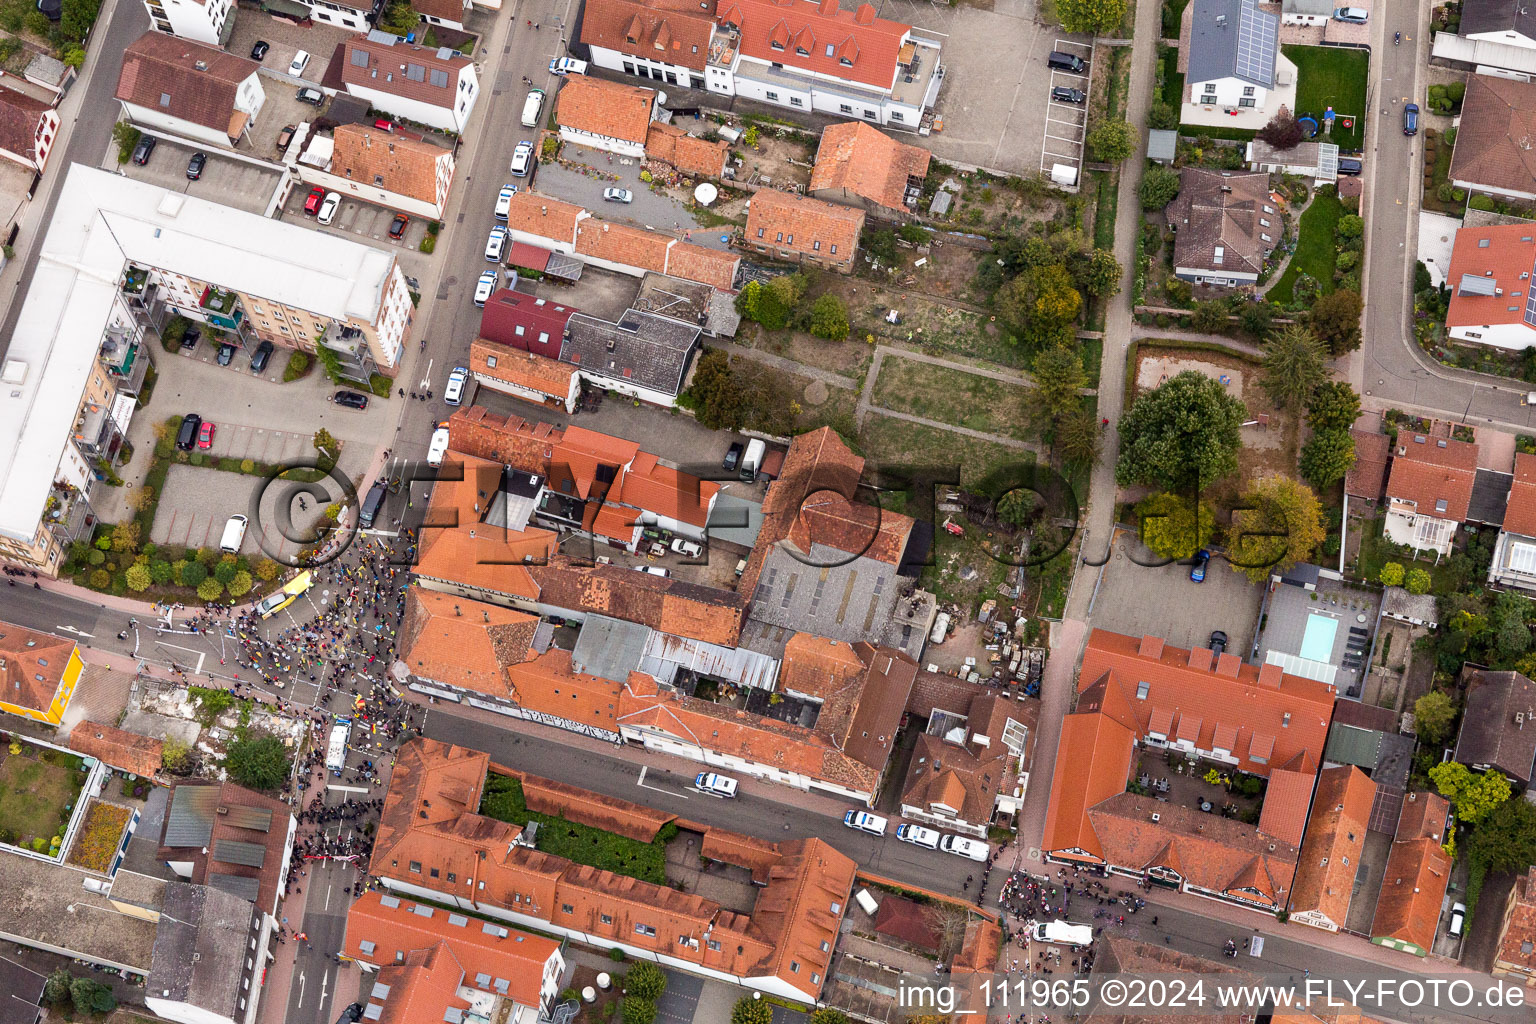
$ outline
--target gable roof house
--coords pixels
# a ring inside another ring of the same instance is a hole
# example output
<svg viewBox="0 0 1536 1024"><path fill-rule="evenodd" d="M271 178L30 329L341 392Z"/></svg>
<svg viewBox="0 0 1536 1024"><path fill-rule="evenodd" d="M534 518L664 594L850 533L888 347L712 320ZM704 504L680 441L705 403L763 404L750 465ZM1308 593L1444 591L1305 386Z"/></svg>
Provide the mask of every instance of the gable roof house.
<svg viewBox="0 0 1536 1024"><path fill-rule="evenodd" d="M1445 828L1450 806L1446 799L1430 792L1413 791L1405 797L1384 873L1371 930L1373 943L1425 956L1431 948L1436 932L1451 868L1451 858L1443 848Z"/></svg>
<svg viewBox="0 0 1536 1024"><path fill-rule="evenodd" d="M304 184L322 187L356 199L428 219L442 218L455 170L453 151L426 141L376 129L372 125L348 124L336 126L329 135L309 135L303 153L293 165Z"/></svg>
<svg viewBox="0 0 1536 1024"><path fill-rule="evenodd" d="M584 75L567 76L559 89L556 108L556 121L563 141L633 157L644 157L649 128L656 109L656 92L651 89L617 83Z"/></svg>
<svg viewBox="0 0 1536 1024"><path fill-rule="evenodd" d="M43 171L57 135L60 119L56 109L49 104L12 89L0 87L0 155L38 173Z"/></svg>
<svg viewBox="0 0 1536 1024"><path fill-rule="evenodd" d="M367 100L370 106L402 118L446 131L463 133L480 90L474 60L448 47L430 48L406 42L403 38L374 29L362 37L349 38L342 43L341 80L347 93Z"/></svg>
<svg viewBox="0 0 1536 1024"><path fill-rule="evenodd" d="M675 405L678 395L683 391L689 367L701 344L702 330L696 325L630 308L615 323L580 313L571 316L567 323L560 358L593 385L666 408Z"/></svg>
<svg viewBox="0 0 1536 1024"><path fill-rule="evenodd" d="M1028 701L1018 702L990 694L973 698L966 717L936 712L915 745L902 791L901 816L984 839L989 825L1000 815L1018 814L1026 790L1038 719L1038 703Z"/></svg>
<svg viewBox="0 0 1536 1024"><path fill-rule="evenodd" d="M1498 934L1498 941L1491 973L1495 975L1510 974L1522 976L1528 980L1536 977L1536 865L1516 879L1508 896Z"/></svg>
<svg viewBox="0 0 1536 1024"><path fill-rule="evenodd" d="M1295 110L1297 66L1282 53L1279 43L1279 17L1259 9L1258 0L1192 0L1182 15L1177 69L1185 74L1186 87L1181 113L1181 123L1259 129L1283 106Z"/></svg>
<svg viewBox="0 0 1536 1024"><path fill-rule="evenodd" d="M583 10L580 41L589 47L590 61L599 67L698 90L706 89L706 64L710 58L716 0L588 0ZM718 92L723 69L711 68L709 88Z"/></svg>
<svg viewBox="0 0 1536 1024"><path fill-rule="evenodd" d="M115 95L130 121L192 141L227 149L236 148L258 117L265 103L265 93L258 76L259 64L206 44L155 31L148 31L125 49Z"/></svg>
<svg viewBox="0 0 1536 1024"><path fill-rule="evenodd" d="M864 122L848 122L823 129L807 192L817 198L863 208L870 213L902 216L911 212L920 196L931 158L927 150L896 141Z"/></svg>
<svg viewBox="0 0 1536 1024"><path fill-rule="evenodd" d="M500 289L494 293L483 308L479 339L554 359L559 359L566 322L579 310L573 307L509 289Z"/></svg>
<svg viewBox="0 0 1536 1024"><path fill-rule="evenodd" d="M1449 177L1456 186L1493 195L1524 200L1536 199L1536 152L1529 148L1529 140L1536 135L1536 83L1474 74L1468 76Z"/></svg>
<svg viewBox="0 0 1536 1024"><path fill-rule="evenodd" d="M1464 227L1456 231L1447 280L1452 291L1446 318L1447 331L1454 340L1509 350L1522 350L1536 343L1536 307L1531 292L1536 264L1536 226L1526 223Z"/></svg>
<svg viewBox="0 0 1536 1024"><path fill-rule="evenodd" d="M464 14L471 6L470 0L416 0L414 8L424 20L431 24L462 30ZM482 0L482 5L494 10L500 10L500 0L493 0L488 4Z"/></svg>
<svg viewBox="0 0 1536 1024"><path fill-rule="evenodd" d="M723 139L709 140L692 135L673 125L653 120L649 124L645 141L646 160L668 164L683 174L703 178L718 179L723 178L730 145Z"/></svg>
<svg viewBox="0 0 1536 1024"><path fill-rule="evenodd" d="M1526 0L1462 0L1460 23L1456 32L1437 32L1433 41L1432 56L1474 66L1477 70L1492 69L1492 73L1536 74L1536 12Z"/></svg>
<svg viewBox="0 0 1536 1024"><path fill-rule="evenodd" d="M1256 283L1265 261L1280 237L1283 218L1269 199L1269 174L1261 172L1237 173L1186 167L1180 170L1181 185L1179 194L1167 210L1169 221L1176 231L1174 258L1175 276L1201 285L1236 286Z"/></svg>
<svg viewBox="0 0 1536 1024"><path fill-rule="evenodd" d="M156 856L181 878L240 896L274 921L293 850L297 821L285 803L230 783L182 782L172 789Z"/></svg>
<svg viewBox="0 0 1536 1024"><path fill-rule="evenodd" d="M575 366L528 351L512 349L477 338L472 342L469 368L477 382L486 387L527 401L556 408L568 413L574 412L580 393L580 377Z"/></svg>
<svg viewBox="0 0 1536 1024"><path fill-rule="evenodd" d="M846 273L851 271L865 217L864 211L815 199L795 196L782 192L765 189L754 194L743 237L746 246L777 259L809 263Z"/></svg>
<svg viewBox="0 0 1536 1024"><path fill-rule="evenodd" d="M117 770L149 780L159 774L162 766L163 740L124 731L115 727L83 719L72 728L68 740L70 748L82 754L92 757Z"/></svg>
<svg viewBox="0 0 1536 1024"><path fill-rule="evenodd" d="M1386 490L1388 504L1383 531L1392 542L1445 555L1450 553L1458 527L1467 518L1477 467L1477 446L1473 443L1401 431L1394 449Z"/></svg>
<svg viewBox="0 0 1536 1024"><path fill-rule="evenodd" d="M1354 879L1360 868L1367 827L1376 790L1375 783L1357 767L1349 765L1324 769L1319 775L1294 878L1289 907L1291 920L1335 932L1343 926L1349 910Z"/></svg>
<svg viewBox="0 0 1536 1024"><path fill-rule="evenodd" d="M1518 451L1515 456L1512 479L1504 515L1489 570L1488 583L1536 592L1536 456Z"/></svg>
<svg viewBox="0 0 1536 1024"><path fill-rule="evenodd" d="M1526 788L1536 776L1536 684L1518 672L1468 669L1462 681L1468 692L1455 752L1455 761L1480 771L1497 770L1510 779L1517 793Z"/></svg>

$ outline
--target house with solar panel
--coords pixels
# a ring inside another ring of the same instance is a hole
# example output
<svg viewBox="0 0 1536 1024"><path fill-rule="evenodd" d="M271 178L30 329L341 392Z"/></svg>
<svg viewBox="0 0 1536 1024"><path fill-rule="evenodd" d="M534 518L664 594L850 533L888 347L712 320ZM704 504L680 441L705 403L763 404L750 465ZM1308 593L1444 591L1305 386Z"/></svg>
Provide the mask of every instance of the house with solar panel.
<svg viewBox="0 0 1536 1024"><path fill-rule="evenodd" d="M1181 123L1249 129L1261 128L1283 106L1295 110L1297 66L1283 55L1279 43L1279 17L1261 10L1255 0L1191 0L1182 17L1177 69L1184 74L1186 84L1181 113Z"/></svg>
<svg viewBox="0 0 1536 1024"><path fill-rule="evenodd" d="M1452 290L1446 321L1447 334L1454 340L1508 350L1522 350L1536 343L1536 296L1532 295L1532 275L1536 270L1536 225L1526 223L1469 227L1457 230L1446 280Z"/></svg>
<svg viewBox="0 0 1536 1024"><path fill-rule="evenodd" d="M173 789L165 815L156 858L180 879L232 893L255 905L269 920L269 927L275 927L278 903L289 868L297 822L285 803L230 783L183 782Z"/></svg>

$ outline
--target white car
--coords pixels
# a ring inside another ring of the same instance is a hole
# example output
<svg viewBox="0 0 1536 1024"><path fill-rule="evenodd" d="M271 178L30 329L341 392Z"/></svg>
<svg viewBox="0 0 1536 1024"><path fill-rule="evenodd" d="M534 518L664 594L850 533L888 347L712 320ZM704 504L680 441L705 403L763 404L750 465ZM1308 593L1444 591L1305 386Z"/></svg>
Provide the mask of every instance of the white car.
<svg viewBox="0 0 1536 1024"><path fill-rule="evenodd" d="M518 177L527 177L530 173L533 161L533 147L531 142L525 140L517 144L510 166L511 173Z"/></svg>
<svg viewBox="0 0 1536 1024"><path fill-rule="evenodd" d="M322 225L330 225L339 209L341 198L337 192L329 192L325 197L317 214L317 222Z"/></svg>
<svg viewBox="0 0 1536 1024"><path fill-rule="evenodd" d="M1467 907L1462 903L1457 901L1453 905L1448 926L1448 932L1451 936L1459 938L1463 935Z"/></svg>
<svg viewBox="0 0 1536 1024"><path fill-rule="evenodd" d="M458 366L451 370L444 393L444 400L447 404L456 406L461 403L468 380L469 372L466 367Z"/></svg>
<svg viewBox="0 0 1536 1024"><path fill-rule="evenodd" d="M664 567L649 565L637 565L632 568L637 571L660 577L670 577L670 570Z"/></svg>
<svg viewBox="0 0 1536 1024"><path fill-rule="evenodd" d="M912 824L901 824L896 831L896 836L898 840L932 850L938 849L941 837L940 833L935 830Z"/></svg>
<svg viewBox="0 0 1536 1024"><path fill-rule="evenodd" d="M587 62L568 57L551 59L548 68L549 73L562 76L569 74L585 75L588 67Z"/></svg>
<svg viewBox="0 0 1536 1024"><path fill-rule="evenodd" d="M603 197L605 201L627 204L631 203L634 195L627 189L616 187L611 187L604 190Z"/></svg>
<svg viewBox="0 0 1536 1024"><path fill-rule="evenodd" d="M491 230L485 247L484 256L487 261L500 263L508 234L506 227L498 225Z"/></svg>
<svg viewBox="0 0 1536 1024"><path fill-rule="evenodd" d="M692 558L698 558L702 552L702 548L699 543L678 536L671 541L670 547L673 552Z"/></svg>
<svg viewBox="0 0 1536 1024"><path fill-rule="evenodd" d="M300 77L304 72L310 60L310 54L304 50L298 50L288 68L288 75L295 77Z"/></svg>
<svg viewBox="0 0 1536 1024"><path fill-rule="evenodd" d="M450 433L447 423L441 423L434 432L430 441L427 459L428 464L432 466L439 466L443 461L449 445Z"/></svg>
<svg viewBox="0 0 1536 1024"><path fill-rule="evenodd" d="M517 187L510 183L503 186L498 195L495 207L495 217L500 220L507 220L509 213L511 200L517 191Z"/></svg>
<svg viewBox="0 0 1536 1024"><path fill-rule="evenodd" d="M694 786L699 792L723 798L736 798L737 792L738 780L714 773L699 773L696 777Z"/></svg>
<svg viewBox="0 0 1536 1024"><path fill-rule="evenodd" d="M887 819L865 811L850 810L845 815L844 820L845 826L879 836L885 836L888 823Z"/></svg>
<svg viewBox="0 0 1536 1024"><path fill-rule="evenodd" d="M985 862L989 855L989 848L987 843L966 837L950 834L945 834L940 841L939 849L945 852L964 857L977 862Z"/></svg>
<svg viewBox="0 0 1536 1024"><path fill-rule="evenodd" d="M498 283L497 271L491 270L485 272L479 277L474 294L474 304L478 307L484 307L486 303L494 292Z"/></svg>

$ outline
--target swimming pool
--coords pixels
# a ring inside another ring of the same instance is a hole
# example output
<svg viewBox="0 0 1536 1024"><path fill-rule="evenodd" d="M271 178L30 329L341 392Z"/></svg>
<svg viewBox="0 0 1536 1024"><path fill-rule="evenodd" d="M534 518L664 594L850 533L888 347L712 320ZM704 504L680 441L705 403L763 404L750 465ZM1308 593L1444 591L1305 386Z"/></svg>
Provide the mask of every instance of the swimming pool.
<svg viewBox="0 0 1536 1024"><path fill-rule="evenodd" d="M1306 626L1299 656L1304 659L1325 663L1330 661L1332 649L1339 621L1328 616L1310 612Z"/></svg>

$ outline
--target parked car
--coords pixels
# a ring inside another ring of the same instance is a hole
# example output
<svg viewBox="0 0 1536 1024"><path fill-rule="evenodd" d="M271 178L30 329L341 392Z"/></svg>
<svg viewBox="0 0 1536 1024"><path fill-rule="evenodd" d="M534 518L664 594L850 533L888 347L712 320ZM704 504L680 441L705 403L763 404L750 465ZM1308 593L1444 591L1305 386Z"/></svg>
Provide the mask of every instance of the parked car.
<svg viewBox="0 0 1536 1024"><path fill-rule="evenodd" d="M236 348L232 344L224 343L219 345L217 356L217 361L219 365L224 366L230 365Z"/></svg>
<svg viewBox="0 0 1536 1024"><path fill-rule="evenodd" d="M396 240L401 240L409 222L409 218L404 213L397 213L393 219L389 228L389 237Z"/></svg>
<svg viewBox="0 0 1536 1024"><path fill-rule="evenodd" d="M1408 136L1413 136L1417 134L1418 128L1418 124L1419 106L1414 103L1405 104L1404 111L1404 134Z"/></svg>
<svg viewBox="0 0 1536 1024"><path fill-rule="evenodd" d="M188 179L193 181L200 180L208 159L205 153L197 152L192 155L189 161L186 171L186 175Z"/></svg>
<svg viewBox="0 0 1536 1024"><path fill-rule="evenodd" d="M473 301L477 307L483 307L494 292L498 283L497 271L489 270L480 275L475 289Z"/></svg>
<svg viewBox="0 0 1536 1024"><path fill-rule="evenodd" d="M156 137L149 135L143 135L135 147L132 154L132 160L134 164L142 166L148 162L157 144Z"/></svg>
<svg viewBox="0 0 1536 1024"><path fill-rule="evenodd" d="M739 465L741 457L744 451L744 445L740 442L733 442L729 447L722 463L722 469L728 472L735 472Z"/></svg>
<svg viewBox="0 0 1536 1024"><path fill-rule="evenodd" d="M311 189L306 198L304 204L304 212L309 215L317 215L322 204L326 193L325 189L318 187Z"/></svg>
<svg viewBox="0 0 1536 1024"><path fill-rule="evenodd" d="M297 125L286 125L279 133L276 144L279 151L285 151L292 141L297 129Z"/></svg>
<svg viewBox="0 0 1536 1024"><path fill-rule="evenodd" d="M299 90L296 97L299 101L319 108L324 103L325 99L324 93L319 90L310 87L306 87Z"/></svg>
<svg viewBox="0 0 1536 1024"><path fill-rule="evenodd" d="M604 201L628 204L632 202L633 196L630 190L617 187L605 188L603 195Z"/></svg>
<svg viewBox="0 0 1536 1024"><path fill-rule="evenodd" d="M550 74L562 76L569 74L575 74L582 75L586 74L588 66L587 62L568 57L552 59L547 67Z"/></svg>
<svg viewBox="0 0 1536 1024"><path fill-rule="evenodd" d="M300 77L304 72L310 60L310 56L307 51L301 50L297 51L288 68L288 75L295 77Z"/></svg>
<svg viewBox="0 0 1536 1024"><path fill-rule="evenodd" d="M368 404L368 397L358 392L344 389L336 391L333 398L335 404L358 410L365 410Z"/></svg>
<svg viewBox="0 0 1536 1024"><path fill-rule="evenodd" d="M459 405L462 401L469 377L468 367L456 366L450 372L443 396L445 403L455 406Z"/></svg>
<svg viewBox="0 0 1536 1024"><path fill-rule="evenodd" d="M1079 89L1058 86L1051 89L1051 98L1055 101L1074 104L1083 104L1086 100L1086 93Z"/></svg>
<svg viewBox="0 0 1536 1024"><path fill-rule="evenodd" d="M508 233L506 227L498 224L491 229L484 251L484 257L487 261L498 263L502 260Z"/></svg>
<svg viewBox="0 0 1536 1024"><path fill-rule="evenodd" d="M502 187L498 194L495 207L495 217L500 220L506 220L510 210L510 205L512 198L517 193L517 187L513 184L508 183Z"/></svg>
<svg viewBox="0 0 1536 1024"><path fill-rule="evenodd" d="M886 818L878 816L866 811L850 810L844 816L844 824L848 827L879 836L885 836L888 823Z"/></svg>
<svg viewBox="0 0 1536 1024"><path fill-rule="evenodd" d="M1361 159L1351 158L1340 158L1338 162L1338 175L1357 176L1361 174L1363 169L1363 165Z"/></svg>
<svg viewBox="0 0 1536 1024"><path fill-rule="evenodd" d="M896 838L901 841L913 844L931 850L938 850L941 834L935 830L912 824L901 824L896 831Z"/></svg>
<svg viewBox="0 0 1536 1024"><path fill-rule="evenodd" d="M722 798L735 798L737 794L738 783L735 779L715 773L698 773L695 779L694 788L702 793Z"/></svg>
<svg viewBox="0 0 1536 1024"><path fill-rule="evenodd" d="M1464 929L1464 924L1467 910L1464 904L1459 901L1453 904L1447 932L1452 936L1458 938L1462 936Z"/></svg>
<svg viewBox="0 0 1536 1024"><path fill-rule="evenodd" d="M637 571L660 577L670 577L670 571L668 568L654 565L637 565L632 568Z"/></svg>
<svg viewBox="0 0 1536 1024"><path fill-rule="evenodd" d="M989 847L986 842L979 840L952 834L945 834L941 840L939 848L944 852L964 857L977 862L985 862L989 855Z"/></svg>
<svg viewBox="0 0 1536 1024"><path fill-rule="evenodd" d="M527 177L530 173L533 161L533 150L532 143L525 140L517 144L510 166L511 173L517 177Z"/></svg>
<svg viewBox="0 0 1536 1024"><path fill-rule="evenodd" d="M1207 566L1210 558L1209 550L1201 549L1195 556L1191 568L1189 577L1192 582L1200 583L1205 579Z"/></svg>
<svg viewBox="0 0 1536 1024"><path fill-rule="evenodd" d="M446 422L441 422L435 430L431 438L427 459L429 465L436 466L442 463L449 445L450 437L450 431Z"/></svg>
<svg viewBox="0 0 1536 1024"><path fill-rule="evenodd" d="M250 364L251 371L256 374L263 373L274 351L274 344L269 341L262 341L253 353Z"/></svg>
<svg viewBox="0 0 1536 1024"><path fill-rule="evenodd" d="M317 215L317 222L323 225L331 225L339 208L341 198L339 194L333 191L326 194Z"/></svg>
<svg viewBox="0 0 1536 1024"><path fill-rule="evenodd" d="M202 422L201 417L196 414L188 414L184 416L177 435L176 446L179 450L190 451L196 444Z"/></svg>
<svg viewBox="0 0 1536 1024"><path fill-rule="evenodd" d="M698 542L681 537L676 537L671 541L670 548L674 553L697 559L702 553L702 547Z"/></svg>
<svg viewBox="0 0 1536 1024"><path fill-rule="evenodd" d="M263 61L270 48L270 44L264 40L258 40L253 46L250 52L250 59L259 62Z"/></svg>
<svg viewBox="0 0 1536 1024"><path fill-rule="evenodd" d="M1356 24L1363 24L1367 22L1369 13L1365 8L1351 6L1334 9L1333 18L1337 21Z"/></svg>
<svg viewBox="0 0 1536 1024"><path fill-rule="evenodd" d="M181 349L184 351L190 351L195 349L201 337L200 331L197 327L192 327L187 329L181 340Z"/></svg>
<svg viewBox="0 0 1536 1024"><path fill-rule="evenodd" d="M1080 75L1084 73L1088 64L1080 56L1062 51L1052 51L1048 57L1048 67L1054 70L1058 70Z"/></svg>
<svg viewBox="0 0 1536 1024"><path fill-rule="evenodd" d="M1228 636L1223 630L1214 630L1210 636L1208 646L1215 656L1219 656L1224 652L1228 643Z"/></svg>
<svg viewBox="0 0 1536 1024"><path fill-rule="evenodd" d="M213 442L216 429L216 425L211 421L203 421L199 430L197 444L198 448L204 450L210 449Z"/></svg>

